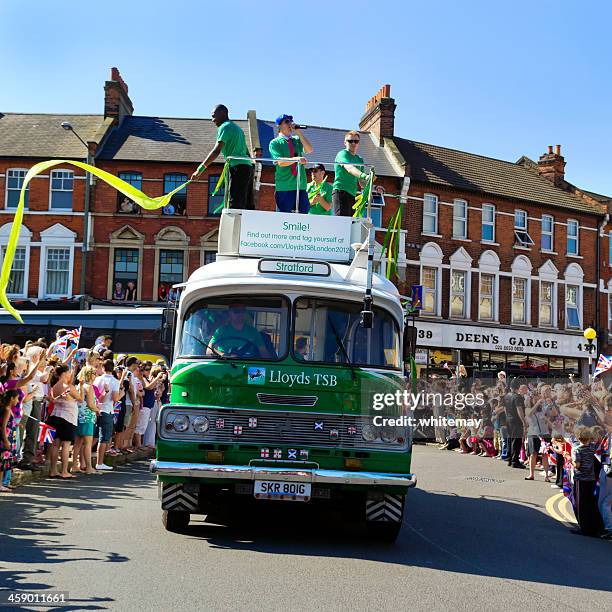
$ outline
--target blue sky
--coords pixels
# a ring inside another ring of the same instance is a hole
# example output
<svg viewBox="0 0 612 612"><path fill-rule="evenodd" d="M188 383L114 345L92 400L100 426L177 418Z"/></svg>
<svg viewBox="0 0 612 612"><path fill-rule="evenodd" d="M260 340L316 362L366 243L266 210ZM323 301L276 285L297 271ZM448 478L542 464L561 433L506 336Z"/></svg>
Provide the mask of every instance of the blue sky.
<svg viewBox="0 0 612 612"><path fill-rule="evenodd" d="M578 3L562 0L498 2L464 1L335 1L329 3L225 0L216 6L212 2L132 0L116 3L16 0L1 0L0 5L0 56L4 64L0 89L0 111L102 113L102 87L113 65L117 65L129 86L136 114L187 117L208 117L212 104L224 102L234 117L242 117L253 107L261 118L273 118L281 112L292 113L299 122L343 128L356 127L367 100L385 83L390 83L396 103L396 135L513 161L524 154L535 160L550 145L561 144L567 163L566 178L584 188L612 195L611 48L608 35L612 12L608 2Z"/></svg>

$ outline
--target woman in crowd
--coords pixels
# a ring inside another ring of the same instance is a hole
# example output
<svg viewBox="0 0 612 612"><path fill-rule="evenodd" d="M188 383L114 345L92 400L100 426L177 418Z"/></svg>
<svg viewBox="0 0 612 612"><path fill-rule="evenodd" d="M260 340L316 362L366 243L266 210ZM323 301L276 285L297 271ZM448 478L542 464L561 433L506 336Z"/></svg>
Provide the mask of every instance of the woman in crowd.
<svg viewBox="0 0 612 612"><path fill-rule="evenodd" d="M55 438L49 453L50 469L49 478L75 478L68 470L70 450L75 440L78 421L78 402L82 402L84 398L84 391L81 383L78 387L73 384L74 372L66 364L61 364L56 367L52 381L53 385L51 389L50 399L53 403L53 412L46 422L56 430ZM57 460L61 450L61 465L62 471L58 475Z"/></svg>
<svg viewBox="0 0 612 612"><path fill-rule="evenodd" d="M4 391L0 396L0 493L10 492L9 486L4 484L4 475L11 472L17 461L17 427L15 417L15 408L19 401L19 395L16 389Z"/></svg>
<svg viewBox="0 0 612 612"><path fill-rule="evenodd" d="M78 402L78 422L76 434L76 439L73 450L74 470L83 472L89 474L95 473L91 463L93 438L95 424L100 411L97 404L93 382L96 377L96 370L90 366L86 366L79 373L77 378L82 387L83 396L83 400Z"/></svg>

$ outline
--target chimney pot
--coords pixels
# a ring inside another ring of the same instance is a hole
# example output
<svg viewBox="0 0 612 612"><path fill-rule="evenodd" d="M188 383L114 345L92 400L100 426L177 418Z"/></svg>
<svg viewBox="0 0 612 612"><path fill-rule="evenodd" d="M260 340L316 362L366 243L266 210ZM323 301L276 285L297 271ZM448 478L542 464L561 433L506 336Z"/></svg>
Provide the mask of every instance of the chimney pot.
<svg viewBox="0 0 612 612"><path fill-rule="evenodd" d="M548 147L548 154L553 154L553 147L554 146L550 145Z"/></svg>
<svg viewBox="0 0 612 612"><path fill-rule="evenodd" d="M559 156L561 155L561 145L557 144L556 147L556 155Z"/></svg>

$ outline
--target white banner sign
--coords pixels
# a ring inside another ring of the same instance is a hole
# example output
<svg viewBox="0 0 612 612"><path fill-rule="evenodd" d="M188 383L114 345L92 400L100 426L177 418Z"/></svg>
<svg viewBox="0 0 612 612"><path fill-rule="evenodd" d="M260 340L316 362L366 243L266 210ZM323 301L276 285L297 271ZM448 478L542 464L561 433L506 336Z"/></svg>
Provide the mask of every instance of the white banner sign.
<svg viewBox="0 0 612 612"><path fill-rule="evenodd" d="M274 212L248 211L241 212L241 222L239 251L240 255L282 257L294 257L302 259L313 259L329 261L348 262L351 254L350 239L352 218L321 215L308 215Z"/></svg>
<svg viewBox="0 0 612 612"><path fill-rule="evenodd" d="M587 358L586 342L582 335L576 335L525 330L480 327L420 321L417 320L417 346L424 346L440 348L478 350L482 350L509 353L522 353L534 355L548 355L560 357L576 357ZM597 351L593 349L592 356L597 357Z"/></svg>

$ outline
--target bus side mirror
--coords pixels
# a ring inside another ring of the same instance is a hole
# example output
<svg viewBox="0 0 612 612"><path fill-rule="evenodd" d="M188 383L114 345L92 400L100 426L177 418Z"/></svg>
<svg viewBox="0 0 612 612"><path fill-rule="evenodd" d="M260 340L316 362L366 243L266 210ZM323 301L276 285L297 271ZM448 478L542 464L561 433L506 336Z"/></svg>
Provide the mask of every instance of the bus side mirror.
<svg viewBox="0 0 612 612"><path fill-rule="evenodd" d="M403 360L406 364L414 354L416 349L417 334L417 330L415 326L410 326L406 325L404 328L403 337Z"/></svg>
<svg viewBox="0 0 612 612"><path fill-rule="evenodd" d="M163 344L170 346L172 343L173 331L175 326L176 320L176 309L172 308L164 308L163 313L161 333L161 337L160 339Z"/></svg>

